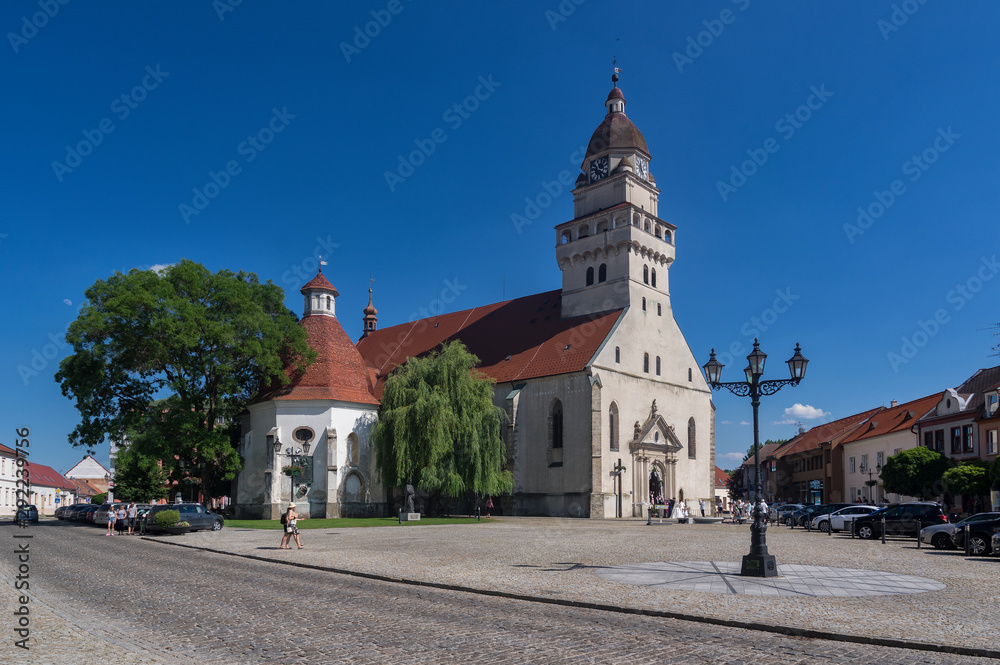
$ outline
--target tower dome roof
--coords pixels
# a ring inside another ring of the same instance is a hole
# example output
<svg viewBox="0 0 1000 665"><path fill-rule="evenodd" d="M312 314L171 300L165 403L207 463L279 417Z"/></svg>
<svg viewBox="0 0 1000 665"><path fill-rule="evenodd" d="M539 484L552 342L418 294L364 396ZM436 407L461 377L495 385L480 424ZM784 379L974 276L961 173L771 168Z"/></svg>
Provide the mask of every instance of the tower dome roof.
<svg viewBox="0 0 1000 665"><path fill-rule="evenodd" d="M639 149L648 156L649 152L646 142L641 132L627 117L624 112L625 99L621 89L615 86L609 94L605 103L608 109L608 113L591 137L584 160L584 165L593 156L610 148L633 149ZM617 111L611 111L616 106L623 110Z"/></svg>
<svg viewBox="0 0 1000 665"><path fill-rule="evenodd" d="M305 295L307 291L316 290L327 291L332 293L334 297L340 296L337 290L326 278L322 273L322 269L321 267L316 276L302 287L299 292Z"/></svg>
<svg viewBox="0 0 1000 665"><path fill-rule="evenodd" d="M372 295L372 291L373 290L369 289L369 302L367 306L363 310L364 315L377 315L377 309L373 306Z"/></svg>

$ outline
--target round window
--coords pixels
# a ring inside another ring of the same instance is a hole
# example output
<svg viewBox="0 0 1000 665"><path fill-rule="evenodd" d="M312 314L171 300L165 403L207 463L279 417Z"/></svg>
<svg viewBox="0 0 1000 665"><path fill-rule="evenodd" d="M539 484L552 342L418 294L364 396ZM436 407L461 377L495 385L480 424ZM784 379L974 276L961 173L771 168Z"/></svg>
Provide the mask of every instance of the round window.
<svg viewBox="0 0 1000 665"><path fill-rule="evenodd" d="M311 428L305 427L300 427L293 431L293 437L297 443L308 443L314 438L314 432Z"/></svg>

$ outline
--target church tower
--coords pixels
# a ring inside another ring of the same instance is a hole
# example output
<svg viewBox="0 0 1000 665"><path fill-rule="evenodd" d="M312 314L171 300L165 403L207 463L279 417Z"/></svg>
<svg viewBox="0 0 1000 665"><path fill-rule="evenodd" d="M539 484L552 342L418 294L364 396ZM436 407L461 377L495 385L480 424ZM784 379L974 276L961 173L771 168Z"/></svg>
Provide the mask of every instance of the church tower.
<svg viewBox="0 0 1000 665"><path fill-rule="evenodd" d="M363 311L363 333L361 339L365 338L371 333L377 330L377 311L372 302L372 289L369 287L369 302Z"/></svg>
<svg viewBox="0 0 1000 665"><path fill-rule="evenodd" d="M625 97L617 84L618 76L616 72L612 77L614 86L606 100L606 116L591 137L573 193L575 218L556 227L556 257L562 276L562 318L568 318L632 306L658 306L670 309L667 271L675 256L675 225L658 218L658 190L649 168L651 157L642 134L625 114Z"/></svg>

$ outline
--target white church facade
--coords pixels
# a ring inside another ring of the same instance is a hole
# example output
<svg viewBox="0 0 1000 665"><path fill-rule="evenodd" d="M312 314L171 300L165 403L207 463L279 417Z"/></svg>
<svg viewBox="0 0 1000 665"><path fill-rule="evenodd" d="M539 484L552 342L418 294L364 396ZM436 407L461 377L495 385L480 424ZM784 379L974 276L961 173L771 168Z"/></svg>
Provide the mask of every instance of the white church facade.
<svg viewBox="0 0 1000 665"><path fill-rule="evenodd" d="M385 492L375 475L369 435L377 415L378 401L390 372L408 358L428 353L446 341L461 340L481 361L479 369L496 382L493 402L508 414L503 433L515 486L512 496L493 498L506 514L592 517L643 516L652 494L715 506L715 421L710 389L672 313L668 276L676 251L676 226L658 216L659 192L649 168L651 156L643 136L625 114L625 98L616 83L605 103L607 115L592 136L574 191L574 218L555 227L555 257L562 274L561 289L379 329L371 298L364 314L364 336L348 350L333 308L337 292L321 273L301 290L306 298L304 324L321 359L288 387L258 396L244 418L242 454L247 461L238 481L237 506L245 516L276 516L280 504L293 497L306 498L315 517L378 513L385 506ZM282 474L283 460L306 458L308 485Z"/></svg>

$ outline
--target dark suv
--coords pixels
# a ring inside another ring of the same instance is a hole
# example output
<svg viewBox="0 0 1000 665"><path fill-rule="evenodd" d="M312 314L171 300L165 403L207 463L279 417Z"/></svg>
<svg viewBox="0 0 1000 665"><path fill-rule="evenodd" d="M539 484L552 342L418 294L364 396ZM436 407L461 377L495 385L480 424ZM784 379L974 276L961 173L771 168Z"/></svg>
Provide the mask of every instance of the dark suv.
<svg viewBox="0 0 1000 665"><path fill-rule="evenodd" d="M152 506L146 516L147 524L147 530L152 531L159 530L154 521L156 513L166 510L177 510L180 515L180 521L187 522L190 526L189 531L208 529L215 531L221 530L224 525L224 518L220 515L207 510L202 505L193 503L173 503Z"/></svg>
<svg viewBox="0 0 1000 665"><path fill-rule="evenodd" d="M855 533L863 539L879 538L882 534L882 520L884 517L886 535L908 535L917 536L922 528L940 524L948 523L949 519L939 503L932 502L912 502L894 504L869 514L860 516L854 521Z"/></svg>
<svg viewBox="0 0 1000 665"><path fill-rule="evenodd" d="M976 556L992 554L992 547L991 542L995 533L1000 533L1000 518L977 522L968 522L969 534L969 554ZM957 528L952 537L954 544L960 549L965 549L965 528Z"/></svg>

